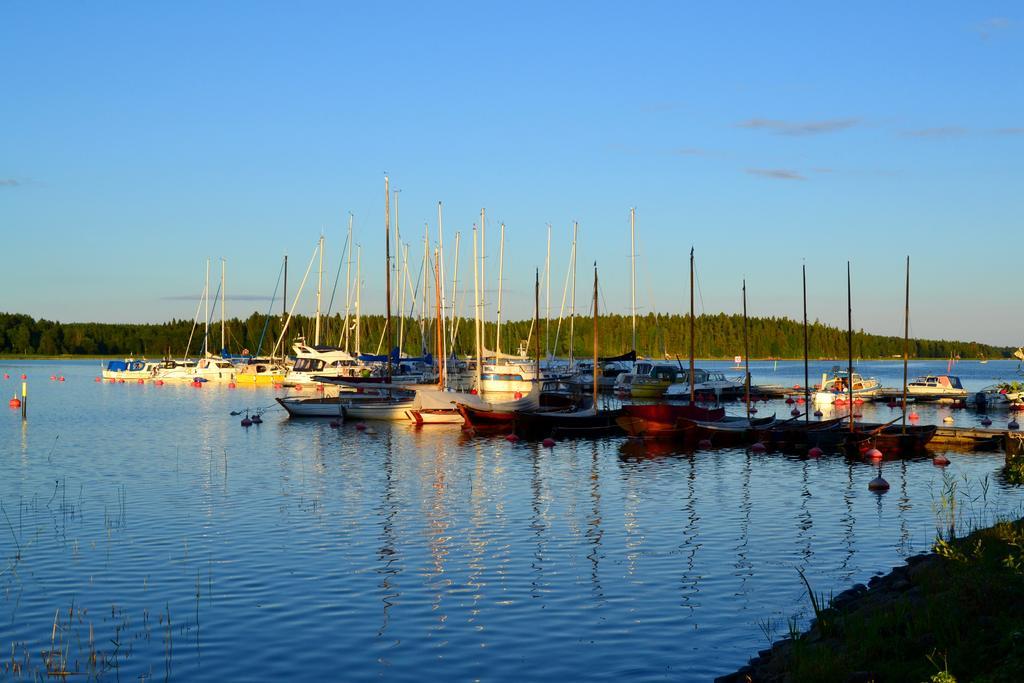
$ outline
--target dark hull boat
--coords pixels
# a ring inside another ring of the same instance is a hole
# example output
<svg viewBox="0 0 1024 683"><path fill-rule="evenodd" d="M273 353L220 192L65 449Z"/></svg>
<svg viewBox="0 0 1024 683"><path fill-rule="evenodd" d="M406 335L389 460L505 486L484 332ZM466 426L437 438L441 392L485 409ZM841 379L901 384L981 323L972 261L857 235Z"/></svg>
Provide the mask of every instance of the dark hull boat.
<svg viewBox="0 0 1024 683"><path fill-rule="evenodd" d="M891 455L913 455L924 451L937 431L937 425L909 425L905 427L898 425L877 425L858 423L854 432L845 431L844 444L850 454L859 454L874 448Z"/></svg>
<svg viewBox="0 0 1024 683"><path fill-rule="evenodd" d="M693 436L695 428L695 421L713 422L725 418L724 408L710 409L689 405L652 404L646 405L634 404L622 407L622 413L615 421L629 436L647 439L672 440L688 438Z"/></svg>
<svg viewBox="0 0 1024 683"><path fill-rule="evenodd" d="M730 446L751 443L756 440L759 432L772 427L776 423L776 419L774 415L764 418L750 419L743 417L728 417L715 421L696 421L696 434L698 439L708 439L716 446Z"/></svg>
<svg viewBox="0 0 1024 683"><path fill-rule="evenodd" d="M549 437L556 438L591 438L620 435L623 431L616 421L622 414L622 410L595 410L591 408L587 409L556 411L523 411L515 414L515 430L518 435L528 438L540 439Z"/></svg>
<svg viewBox="0 0 1024 683"><path fill-rule="evenodd" d="M759 430L757 435L758 439L768 447L785 450L790 449L820 447L829 440L829 436L833 437L833 446L838 443L844 418L835 418L828 420L808 422L803 420L789 420L777 423L770 428Z"/></svg>

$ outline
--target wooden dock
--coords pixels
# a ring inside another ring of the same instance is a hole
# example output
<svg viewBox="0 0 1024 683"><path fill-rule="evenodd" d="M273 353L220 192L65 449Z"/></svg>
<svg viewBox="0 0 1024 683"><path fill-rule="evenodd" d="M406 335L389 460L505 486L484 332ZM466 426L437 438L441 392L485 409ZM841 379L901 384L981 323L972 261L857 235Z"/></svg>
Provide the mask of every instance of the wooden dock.
<svg viewBox="0 0 1024 683"><path fill-rule="evenodd" d="M952 449L979 450L991 451L1005 449L1007 442L1008 430L987 429L964 427L950 427L938 426L935 435L929 443L930 446L944 446Z"/></svg>

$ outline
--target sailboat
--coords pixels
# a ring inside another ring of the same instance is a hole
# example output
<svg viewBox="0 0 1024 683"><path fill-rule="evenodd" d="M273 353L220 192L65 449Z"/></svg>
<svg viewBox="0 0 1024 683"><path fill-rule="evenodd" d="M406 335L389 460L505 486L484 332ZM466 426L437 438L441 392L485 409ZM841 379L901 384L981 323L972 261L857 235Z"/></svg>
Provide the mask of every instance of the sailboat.
<svg viewBox="0 0 1024 683"><path fill-rule="evenodd" d="M206 261L206 283L204 293L204 303L206 310L204 314L205 324L202 358L197 362L187 358L188 350L186 348L186 357L181 360L168 360L163 362L156 374L155 378L163 381L214 382L230 382L234 380L236 373L235 367L229 360L209 354L209 329L210 325L209 306L209 259ZM223 332L223 302L222 298L222 334ZM223 269L221 288L223 289Z"/></svg>
<svg viewBox="0 0 1024 683"><path fill-rule="evenodd" d="M622 431L616 421L622 414L622 409L599 409L598 404L599 378L598 351L598 275L595 262L594 279L593 329L594 335L593 347L592 388L589 404L580 403L568 410L531 410L518 412L515 416L516 433L521 436L544 437L598 437L618 434ZM539 294L539 276L536 287Z"/></svg>

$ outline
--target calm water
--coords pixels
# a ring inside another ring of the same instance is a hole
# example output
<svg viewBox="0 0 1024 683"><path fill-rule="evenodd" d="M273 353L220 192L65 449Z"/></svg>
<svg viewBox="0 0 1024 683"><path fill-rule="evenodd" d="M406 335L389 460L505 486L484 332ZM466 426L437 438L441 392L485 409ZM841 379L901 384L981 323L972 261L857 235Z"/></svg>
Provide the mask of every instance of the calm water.
<svg viewBox="0 0 1024 683"><path fill-rule="evenodd" d="M330 428L326 421L289 421L277 409L267 412L264 425L244 430L230 410L273 404L271 390L96 384L97 363L5 363L7 397L21 387L15 376L28 372L32 400L27 425L13 409L0 414L0 660L22 662L29 672L46 671L41 654L51 648L55 612L60 611L54 646L67 652L69 669L87 670L91 631L105 680L421 679L641 679L704 680L734 669L785 629L788 617L806 622L808 607L796 569L803 569L817 592L838 592L931 546L943 487L958 481L961 520L984 520L1019 510L1022 494L999 480L1002 454L950 454L952 465L943 472L927 459L884 464L892 490L881 496L866 491L876 468L834 456L813 461L734 450L686 453L644 453L622 439L560 444L549 450L496 438L467 438L456 428L413 429L403 425L375 424L377 434ZM971 390L1014 375L1017 363L963 363L956 368ZM755 363L754 382L793 384L802 381L802 363ZM860 369L894 386L902 375L901 365L864 363ZM951 413L959 424L977 424L971 411L922 408L923 422ZM915 363L911 374L945 369L945 363ZM885 406L864 408L865 418L890 416ZM790 407L779 402L759 409L786 415Z"/></svg>

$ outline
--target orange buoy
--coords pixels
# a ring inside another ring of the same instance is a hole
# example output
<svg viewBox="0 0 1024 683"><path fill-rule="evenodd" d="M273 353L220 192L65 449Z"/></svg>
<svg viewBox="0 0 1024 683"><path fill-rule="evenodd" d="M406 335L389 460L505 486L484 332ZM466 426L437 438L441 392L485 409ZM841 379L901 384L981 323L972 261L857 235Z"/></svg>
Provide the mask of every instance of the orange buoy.
<svg viewBox="0 0 1024 683"><path fill-rule="evenodd" d="M229 382L228 384L228 388L231 389L237 388L235 382Z"/></svg>
<svg viewBox="0 0 1024 683"><path fill-rule="evenodd" d="M10 408L21 408L21 401L15 396L10 399L9 404Z"/></svg>
<svg viewBox="0 0 1024 683"><path fill-rule="evenodd" d="M137 380L137 384L144 384L145 382L145 380L141 378Z"/></svg>
<svg viewBox="0 0 1024 683"><path fill-rule="evenodd" d="M518 391L514 393L514 398L517 400L521 399L523 396L521 392Z"/></svg>
<svg viewBox="0 0 1024 683"><path fill-rule="evenodd" d="M155 382L155 385L159 386L163 386L165 382L161 379L157 379Z"/></svg>
<svg viewBox="0 0 1024 683"><path fill-rule="evenodd" d="M911 412L907 417L911 420L917 420L919 419L919 415L915 412Z"/></svg>
<svg viewBox="0 0 1024 683"><path fill-rule="evenodd" d="M95 377L94 380L96 382L102 382L102 378L100 377Z"/></svg>

